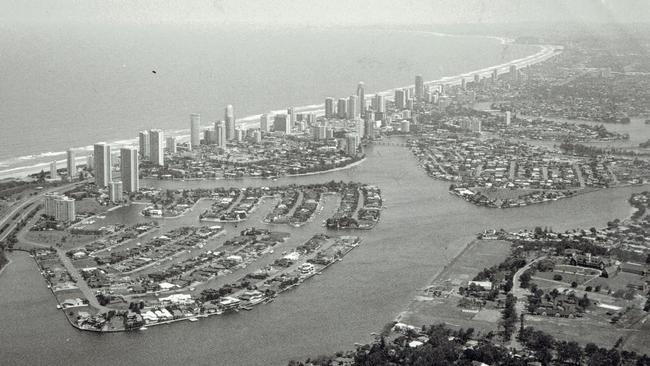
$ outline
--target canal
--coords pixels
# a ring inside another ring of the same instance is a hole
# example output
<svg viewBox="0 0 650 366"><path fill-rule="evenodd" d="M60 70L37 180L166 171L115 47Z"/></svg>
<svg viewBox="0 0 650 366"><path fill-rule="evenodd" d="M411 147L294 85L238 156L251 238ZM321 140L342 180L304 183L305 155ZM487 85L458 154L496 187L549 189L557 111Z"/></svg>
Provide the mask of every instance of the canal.
<svg viewBox="0 0 650 366"><path fill-rule="evenodd" d="M151 328L147 331L115 334L92 334L78 331L69 326L63 314L55 309L56 304L32 260L24 254L11 254L13 262L0 277L0 355L19 364L85 364L106 365L135 364L252 365L256 364L285 365L291 359L301 359L351 348L354 343L370 341L370 333L379 330L403 310L418 289L427 285L432 277L480 231L489 228L512 230L545 226L558 230L605 225L608 220L628 217L632 211L626 200L632 192L642 191L648 187L640 186L603 190L549 203L513 209L492 209L476 207L447 193L448 183L432 180L417 165L409 150L402 147L378 145L367 149L367 161L350 169L317 175L281 178L276 181L253 179L198 181L145 181L143 185L165 188L180 188L234 186L238 187L320 183L332 180L355 181L378 185L382 189L385 205L380 224L372 231L358 231L364 242L343 260L299 287L280 296L273 303L256 307L252 311L204 319L196 323L182 323ZM107 214L107 220L130 221L138 217L136 210L123 209ZM174 224L165 222L165 227L198 222L192 214ZM312 225L309 230L326 230L319 225ZM246 225L264 225L249 221ZM230 227L228 237L232 235L234 227ZM308 237L305 232L296 238Z"/></svg>

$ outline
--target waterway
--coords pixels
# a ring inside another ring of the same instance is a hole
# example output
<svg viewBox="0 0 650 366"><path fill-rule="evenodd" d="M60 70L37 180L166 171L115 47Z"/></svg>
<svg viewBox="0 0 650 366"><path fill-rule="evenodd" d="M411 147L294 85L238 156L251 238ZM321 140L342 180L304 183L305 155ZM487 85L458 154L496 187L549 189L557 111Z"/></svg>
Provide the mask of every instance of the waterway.
<svg viewBox="0 0 650 366"><path fill-rule="evenodd" d="M259 186L324 182L331 180L358 181L378 185L382 190L386 206L379 225L374 230L357 232L364 239L363 244L321 275L314 277L301 286L280 296L271 304L259 306L248 312L153 328L142 332L111 334L95 334L78 331L69 326L46 287L32 260L24 254L11 254L13 262L0 277L0 355L18 365L48 364L53 365L87 364L102 365L138 364L145 365L176 364L211 365L285 365L291 359L302 359L349 348L356 342L370 341L371 335L401 312L418 289L426 286L431 278L470 241L474 234L487 228L503 228L509 230L547 226L557 230L605 225L611 219L628 217L632 211L626 201L631 193L649 188L641 186L604 190L550 203L512 209L492 209L476 207L447 193L448 183L432 180L417 165L409 150L404 147L378 145L367 148L367 161L350 169L320 175L281 178L276 181L253 179L210 181L145 181L145 185L171 188L176 187ZM128 219L136 213L116 210L116 214Z"/></svg>

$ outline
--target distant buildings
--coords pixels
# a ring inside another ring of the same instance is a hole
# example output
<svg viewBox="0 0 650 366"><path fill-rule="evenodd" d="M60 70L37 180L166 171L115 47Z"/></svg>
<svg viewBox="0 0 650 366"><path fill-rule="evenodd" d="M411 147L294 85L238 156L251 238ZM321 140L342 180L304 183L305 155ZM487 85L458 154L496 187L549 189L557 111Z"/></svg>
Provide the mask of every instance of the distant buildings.
<svg viewBox="0 0 650 366"><path fill-rule="evenodd" d="M260 117L260 131L263 132L269 132L270 130L270 126L269 124L270 120L268 114L262 114Z"/></svg>
<svg viewBox="0 0 650 366"><path fill-rule="evenodd" d="M296 122L296 118L294 109L293 107L289 107L287 110L288 124L292 127L294 126Z"/></svg>
<svg viewBox="0 0 650 366"><path fill-rule="evenodd" d="M360 117L359 104L359 97L356 95L351 95L348 99L347 114L347 118L350 119L356 119Z"/></svg>
<svg viewBox="0 0 650 366"><path fill-rule="evenodd" d="M509 66L509 74L511 81L515 82L518 81L518 73L517 66L513 64Z"/></svg>
<svg viewBox="0 0 650 366"><path fill-rule="evenodd" d="M71 181L75 180L76 176L76 156L75 152L71 149L67 149L67 166L68 180Z"/></svg>
<svg viewBox="0 0 650 366"><path fill-rule="evenodd" d="M103 143L98 143L94 145L94 161L95 179L95 183L99 188L107 187L109 182L112 180L112 176L111 149L109 144Z"/></svg>
<svg viewBox="0 0 650 366"><path fill-rule="evenodd" d="M200 143L200 114L191 114L190 119L191 119L190 128L190 149L194 149L199 147Z"/></svg>
<svg viewBox="0 0 650 366"><path fill-rule="evenodd" d="M339 98L337 104L337 117L340 119L345 119L347 116L347 102L345 98Z"/></svg>
<svg viewBox="0 0 650 366"><path fill-rule="evenodd" d="M120 165L121 177L124 191L130 193L139 191L139 169L138 150L134 148L125 147L120 149Z"/></svg>
<svg viewBox="0 0 650 366"><path fill-rule="evenodd" d="M122 196L123 189L123 185L121 181L113 181L109 183L109 200L113 203L121 203L123 199L123 194Z"/></svg>
<svg viewBox="0 0 650 366"><path fill-rule="evenodd" d="M216 138L216 127L213 131L213 129L208 129L204 130L204 143L208 145L216 144L217 139Z"/></svg>
<svg viewBox="0 0 650 366"><path fill-rule="evenodd" d="M350 156L356 156L357 154L358 147L360 140L358 135L354 134L348 134L346 137L346 154Z"/></svg>
<svg viewBox="0 0 650 366"><path fill-rule="evenodd" d="M224 121L220 121L215 124L216 142L216 144L221 147L226 147L227 142L226 135L226 128L225 123Z"/></svg>
<svg viewBox="0 0 650 366"><path fill-rule="evenodd" d="M423 100L424 92L424 84L423 79L421 75L417 75L415 78L415 99L419 101Z"/></svg>
<svg viewBox="0 0 650 366"><path fill-rule="evenodd" d="M328 118L334 118L335 116L334 103L334 99L330 97L329 97L325 99L325 117Z"/></svg>
<svg viewBox="0 0 650 366"><path fill-rule="evenodd" d="M50 163L50 178L53 179L58 179L57 164L57 163L55 160Z"/></svg>
<svg viewBox="0 0 650 366"><path fill-rule="evenodd" d="M364 82L359 82L356 95L357 95L359 103L359 115L362 116L364 115L367 108L366 106L365 95L365 87Z"/></svg>
<svg viewBox="0 0 650 366"><path fill-rule="evenodd" d="M277 132L281 132L285 134L290 134L291 132L291 128L287 115L283 114L277 114L274 118L274 130Z"/></svg>
<svg viewBox="0 0 650 366"><path fill-rule="evenodd" d="M150 162L156 165L163 166L164 164L164 132L159 129L149 130L150 140Z"/></svg>
<svg viewBox="0 0 650 366"><path fill-rule="evenodd" d="M374 117L371 112L366 115L365 124L365 129L364 127L365 133L364 137L371 140L374 140L375 134L375 122Z"/></svg>
<svg viewBox="0 0 650 366"><path fill-rule="evenodd" d="M175 137L171 136L166 138L166 147L167 151L171 154L173 154L177 153L177 142Z"/></svg>
<svg viewBox="0 0 650 366"><path fill-rule="evenodd" d="M225 136L227 141L233 140L235 137L235 118L234 109L232 105L227 105L224 111L224 117L226 132Z"/></svg>
<svg viewBox="0 0 650 366"><path fill-rule="evenodd" d="M378 94L377 93L373 99L373 103L372 106L374 111L377 112L381 113L385 113L385 97L382 95Z"/></svg>
<svg viewBox="0 0 650 366"><path fill-rule="evenodd" d="M410 122L407 120L405 120L401 122L401 132L405 133L409 133L410 131Z"/></svg>
<svg viewBox="0 0 650 366"><path fill-rule="evenodd" d="M149 160L150 154L150 144L149 135L148 131L140 131L139 134L139 148L140 158L143 160Z"/></svg>
<svg viewBox="0 0 650 366"><path fill-rule="evenodd" d="M235 131L235 139L237 142L241 142L243 141L247 131L240 128L236 128ZM291 122L289 121L289 117L286 119L288 119L287 123L291 126Z"/></svg>
<svg viewBox="0 0 650 366"><path fill-rule="evenodd" d="M481 119L472 118L470 119L463 119L460 123L460 128L473 132L481 133Z"/></svg>
<svg viewBox="0 0 650 366"><path fill-rule="evenodd" d="M406 107L407 94L406 90L402 89L396 89L394 95L394 99L395 105L397 109L405 109Z"/></svg>

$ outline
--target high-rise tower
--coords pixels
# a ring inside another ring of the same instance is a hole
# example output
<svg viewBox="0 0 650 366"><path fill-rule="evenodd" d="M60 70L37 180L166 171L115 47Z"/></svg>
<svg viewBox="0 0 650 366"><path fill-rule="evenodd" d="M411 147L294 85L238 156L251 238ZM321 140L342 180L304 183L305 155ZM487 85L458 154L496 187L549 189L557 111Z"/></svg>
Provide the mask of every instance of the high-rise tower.
<svg viewBox="0 0 650 366"><path fill-rule="evenodd" d="M101 187L107 187L109 182L112 180L112 176L111 149L109 144L103 143L98 143L94 145L94 159L95 181L96 186Z"/></svg>
<svg viewBox="0 0 650 366"><path fill-rule="evenodd" d="M234 109L232 105L227 105L224 111L224 116L226 132L226 140L230 141L234 139L235 137L235 120Z"/></svg>
<svg viewBox="0 0 650 366"><path fill-rule="evenodd" d="M137 192L139 188L139 184L138 149L127 147L120 148L120 163L121 179L123 186L123 190L126 192Z"/></svg>
<svg viewBox="0 0 650 366"><path fill-rule="evenodd" d="M190 130L190 148L195 149L199 147L200 143L200 115L192 113L190 117L191 121Z"/></svg>

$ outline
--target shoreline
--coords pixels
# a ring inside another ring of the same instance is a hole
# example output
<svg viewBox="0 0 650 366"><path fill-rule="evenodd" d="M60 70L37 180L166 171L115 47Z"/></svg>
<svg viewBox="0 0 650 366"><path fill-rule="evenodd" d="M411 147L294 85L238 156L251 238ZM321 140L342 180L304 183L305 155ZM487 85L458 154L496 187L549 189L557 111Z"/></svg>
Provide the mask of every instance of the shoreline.
<svg viewBox="0 0 650 366"><path fill-rule="evenodd" d="M2 275L5 270L12 262L11 257L10 259L8 255L7 257L7 252L5 251L4 250L3 254L7 261L1 269L0 267L0 276Z"/></svg>
<svg viewBox="0 0 650 366"><path fill-rule="evenodd" d="M538 51L530 55L499 64L485 67L449 76L445 76L435 80L425 81L425 84L440 84L455 85L460 84L463 78L472 78L476 73L480 76L489 76L493 70L497 69L501 73L508 71L509 65L515 65L519 68L545 61L558 53L557 48L562 47L555 45L531 45L538 47ZM47 161L37 163L27 166L10 167L0 171L0 180L12 178L24 178L47 168L52 160L48 159ZM52 157L65 155L65 151L50 152L10 158L6 160L18 160L45 159ZM295 107L297 113L311 112L321 116L324 112L324 106L320 103ZM261 114L255 114L238 119L235 124L248 128L258 125ZM85 160L92 149L92 145L73 148L78 154L76 161ZM131 146L138 141L136 137L132 139L121 139L109 142L117 148L124 146ZM387 96L391 99L394 90L414 86L410 85L387 89L373 94L367 94L366 98L370 98L377 94ZM169 135L184 139L188 138L189 129L168 130ZM465 37L465 35L446 34L432 31L412 31L419 33L424 33L438 36L455 37ZM474 35L470 37L477 37L497 40L504 44L512 41L503 37ZM270 111L271 115L281 113L283 109ZM65 163L64 159L54 159L59 164Z"/></svg>

